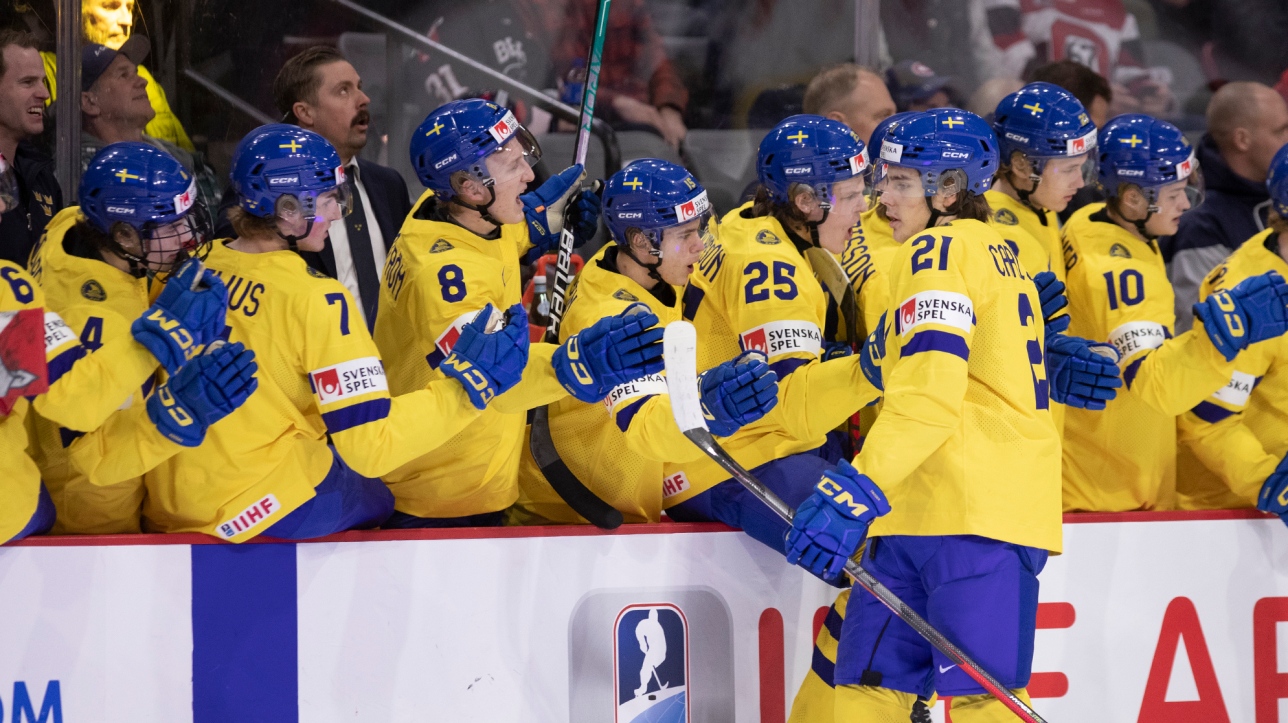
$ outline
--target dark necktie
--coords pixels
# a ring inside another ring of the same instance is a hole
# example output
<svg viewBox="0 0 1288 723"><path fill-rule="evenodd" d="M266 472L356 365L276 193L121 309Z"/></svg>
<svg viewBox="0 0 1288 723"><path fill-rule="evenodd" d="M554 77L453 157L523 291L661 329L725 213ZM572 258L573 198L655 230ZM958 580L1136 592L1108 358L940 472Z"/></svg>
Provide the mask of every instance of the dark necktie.
<svg viewBox="0 0 1288 723"><path fill-rule="evenodd" d="M347 169L346 181L351 197L352 210L345 218L349 246L368 327L370 329L374 326L379 296L379 278L374 258L366 213L356 184L357 178L357 166Z"/></svg>

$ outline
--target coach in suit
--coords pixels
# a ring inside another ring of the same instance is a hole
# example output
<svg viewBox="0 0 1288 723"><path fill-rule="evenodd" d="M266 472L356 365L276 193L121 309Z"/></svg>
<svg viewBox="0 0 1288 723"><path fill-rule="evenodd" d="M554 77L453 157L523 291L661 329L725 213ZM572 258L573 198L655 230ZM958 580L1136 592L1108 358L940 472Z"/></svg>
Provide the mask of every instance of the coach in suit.
<svg viewBox="0 0 1288 723"><path fill-rule="evenodd" d="M327 243L321 253L301 253L310 266L340 281L350 291L371 329L376 317L380 282L386 255L411 207L406 184L397 171L356 157L368 140L369 98L361 89L361 79L352 65L332 46L314 46L287 60L274 82L275 101L285 121L318 133L335 145L345 169L346 182L350 187L352 211L345 219L332 223ZM225 210L237 201L235 193L226 193L216 230L219 237L231 237Z"/></svg>

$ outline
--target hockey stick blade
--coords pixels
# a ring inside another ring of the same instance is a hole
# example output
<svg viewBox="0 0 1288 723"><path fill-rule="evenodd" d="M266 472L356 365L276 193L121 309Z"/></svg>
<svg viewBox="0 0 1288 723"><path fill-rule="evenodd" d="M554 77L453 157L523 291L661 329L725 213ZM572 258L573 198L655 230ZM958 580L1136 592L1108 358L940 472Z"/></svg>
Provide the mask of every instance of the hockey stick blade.
<svg viewBox="0 0 1288 723"><path fill-rule="evenodd" d="M696 373L696 332L689 322L676 321L669 324L664 331L664 354L668 390L675 420L682 432L713 460L782 518L790 522L794 516L794 510L746 470L719 445L709 431L702 412ZM1044 719L934 628L852 558L846 565L846 572L928 642L952 661L1026 723L1047 723Z"/></svg>
<svg viewBox="0 0 1288 723"><path fill-rule="evenodd" d="M619 527L623 522L622 514L595 494L575 475L561 458L553 442L549 427L549 407L545 406L536 409L530 432L529 450L551 487L575 512L597 527L609 530ZM611 0L598 0L595 29L587 61L587 74L580 111L579 133L575 148L574 164L585 164L593 118ZM551 322L546 332L545 342L559 344L559 330L566 308L568 289L573 280L572 257L575 241L571 220L572 206L571 202L565 211L563 227L560 234L550 316Z"/></svg>
<svg viewBox="0 0 1288 723"><path fill-rule="evenodd" d="M852 347L857 351L861 348L866 336L864 332L855 293L848 276L835 257L824 248L813 247L805 250L804 254L816 274L833 300L844 319L846 325L847 339Z"/></svg>

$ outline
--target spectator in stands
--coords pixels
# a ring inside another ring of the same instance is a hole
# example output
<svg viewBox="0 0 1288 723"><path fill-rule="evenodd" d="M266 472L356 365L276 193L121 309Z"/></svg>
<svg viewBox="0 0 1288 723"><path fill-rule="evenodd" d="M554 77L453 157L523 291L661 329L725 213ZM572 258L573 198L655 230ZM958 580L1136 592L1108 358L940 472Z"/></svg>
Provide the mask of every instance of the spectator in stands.
<svg viewBox="0 0 1288 723"><path fill-rule="evenodd" d="M998 104L1006 97L1024 87L1025 83L1015 78L1005 77L997 77L982 83L971 96L967 110L978 115L991 123Z"/></svg>
<svg viewBox="0 0 1288 723"><path fill-rule="evenodd" d="M952 81L950 77L937 75L930 67L918 61L902 61L886 72L886 83L899 111L921 111L957 105L955 94L951 86Z"/></svg>
<svg viewBox="0 0 1288 723"><path fill-rule="evenodd" d="M55 177L52 159L40 152L29 140L44 130L44 107L50 96L44 81L45 71L34 38L24 31L0 30L0 152L13 166L18 184L17 207L5 211L0 226L0 257L25 267L32 248L43 233L48 222L63 206L63 196Z"/></svg>
<svg viewBox="0 0 1288 723"><path fill-rule="evenodd" d="M146 143L166 152L180 162L197 179L198 199L210 213L218 208L220 196L214 170L198 155L190 153L171 142L148 135L144 130L155 115L146 92L148 81L136 71L149 52L148 42L141 36L134 36L125 41L117 51L104 45L90 44L82 49L82 86L81 103L82 121L81 144L81 164L83 173L97 153L106 145L126 141Z"/></svg>
<svg viewBox="0 0 1288 723"><path fill-rule="evenodd" d="M850 63L829 67L818 74L806 86L803 103L803 112L822 116L843 122L863 139L868 139L879 123L896 112L896 106L881 77L869 69Z"/></svg>
<svg viewBox="0 0 1288 723"><path fill-rule="evenodd" d="M600 76L596 111L619 129L643 128L656 131L672 146L678 148L687 133L684 115L689 99L688 90L666 54L660 35L656 31L645 0L619 0L611 5ZM563 16L549 7L540 15L555 21L550 33L554 38L553 65L557 77L566 79L584 65L593 33L597 2L593 0L568 0ZM550 5L551 0L532 0L537 5Z"/></svg>
<svg viewBox="0 0 1288 723"><path fill-rule="evenodd" d="M411 207L406 184L397 171L357 157L368 141L369 99L362 90L359 74L335 47L313 46L290 58L275 77L273 89L276 104L285 121L315 132L327 139L337 150L345 168L346 182L351 185L352 211L342 219L331 223L329 235L320 253L301 253L311 267L341 282L350 291L369 329L375 320L385 257ZM236 204L235 194L226 193L215 235L230 238L231 225L227 218L227 209Z"/></svg>
<svg viewBox="0 0 1288 723"><path fill-rule="evenodd" d="M1038 67L1032 72L1030 80L1034 82L1048 82L1061 87L1073 94L1082 104L1094 124L1101 129L1109 119L1110 105L1113 98L1113 90L1107 79L1084 65L1070 60L1061 60ZM1079 190L1064 210L1058 214L1061 224L1065 222L1079 209L1091 203L1103 202L1106 196L1096 183L1090 183Z"/></svg>
<svg viewBox="0 0 1288 723"><path fill-rule="evenodd" d="M1176 334L1189 330L1193 323L1192 306L1197 302L1200 284L1211 270L1246 240L1265 228L1269 199L1265 184L1271 161L1275 154L1288 140L1288 103L1272 88L1256 82L1233 82L1223 86L1213 96L1207 111L1208 131L1198 145L1196 152L1207 185L1204 203L1183 217L1176 234L1160 244L1169 260L1168 272L1175 290Z"/></svg>

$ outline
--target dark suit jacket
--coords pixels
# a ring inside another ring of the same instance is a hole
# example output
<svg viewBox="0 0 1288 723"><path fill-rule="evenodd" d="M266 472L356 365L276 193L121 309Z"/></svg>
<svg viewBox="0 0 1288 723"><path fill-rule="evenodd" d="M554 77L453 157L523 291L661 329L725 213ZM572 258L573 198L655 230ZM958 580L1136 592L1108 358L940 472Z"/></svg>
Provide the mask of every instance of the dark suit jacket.
<svg viewBox="0 0 1288 723"><path fill-rule="evenodd" d="M366 191L371 207L365 210L369 220L373 215L381 231L387 253L399 231L404 220L411 210L411 202L405 182L396 170L358 158L360 180ZM215 223L216 238L234 238L235 234L227 216L227 211L237 203L236 193L229 187L225 192ZM333 278L336 277L335 261L329 237L321 253L300 253L310 266Z"/></svg>

